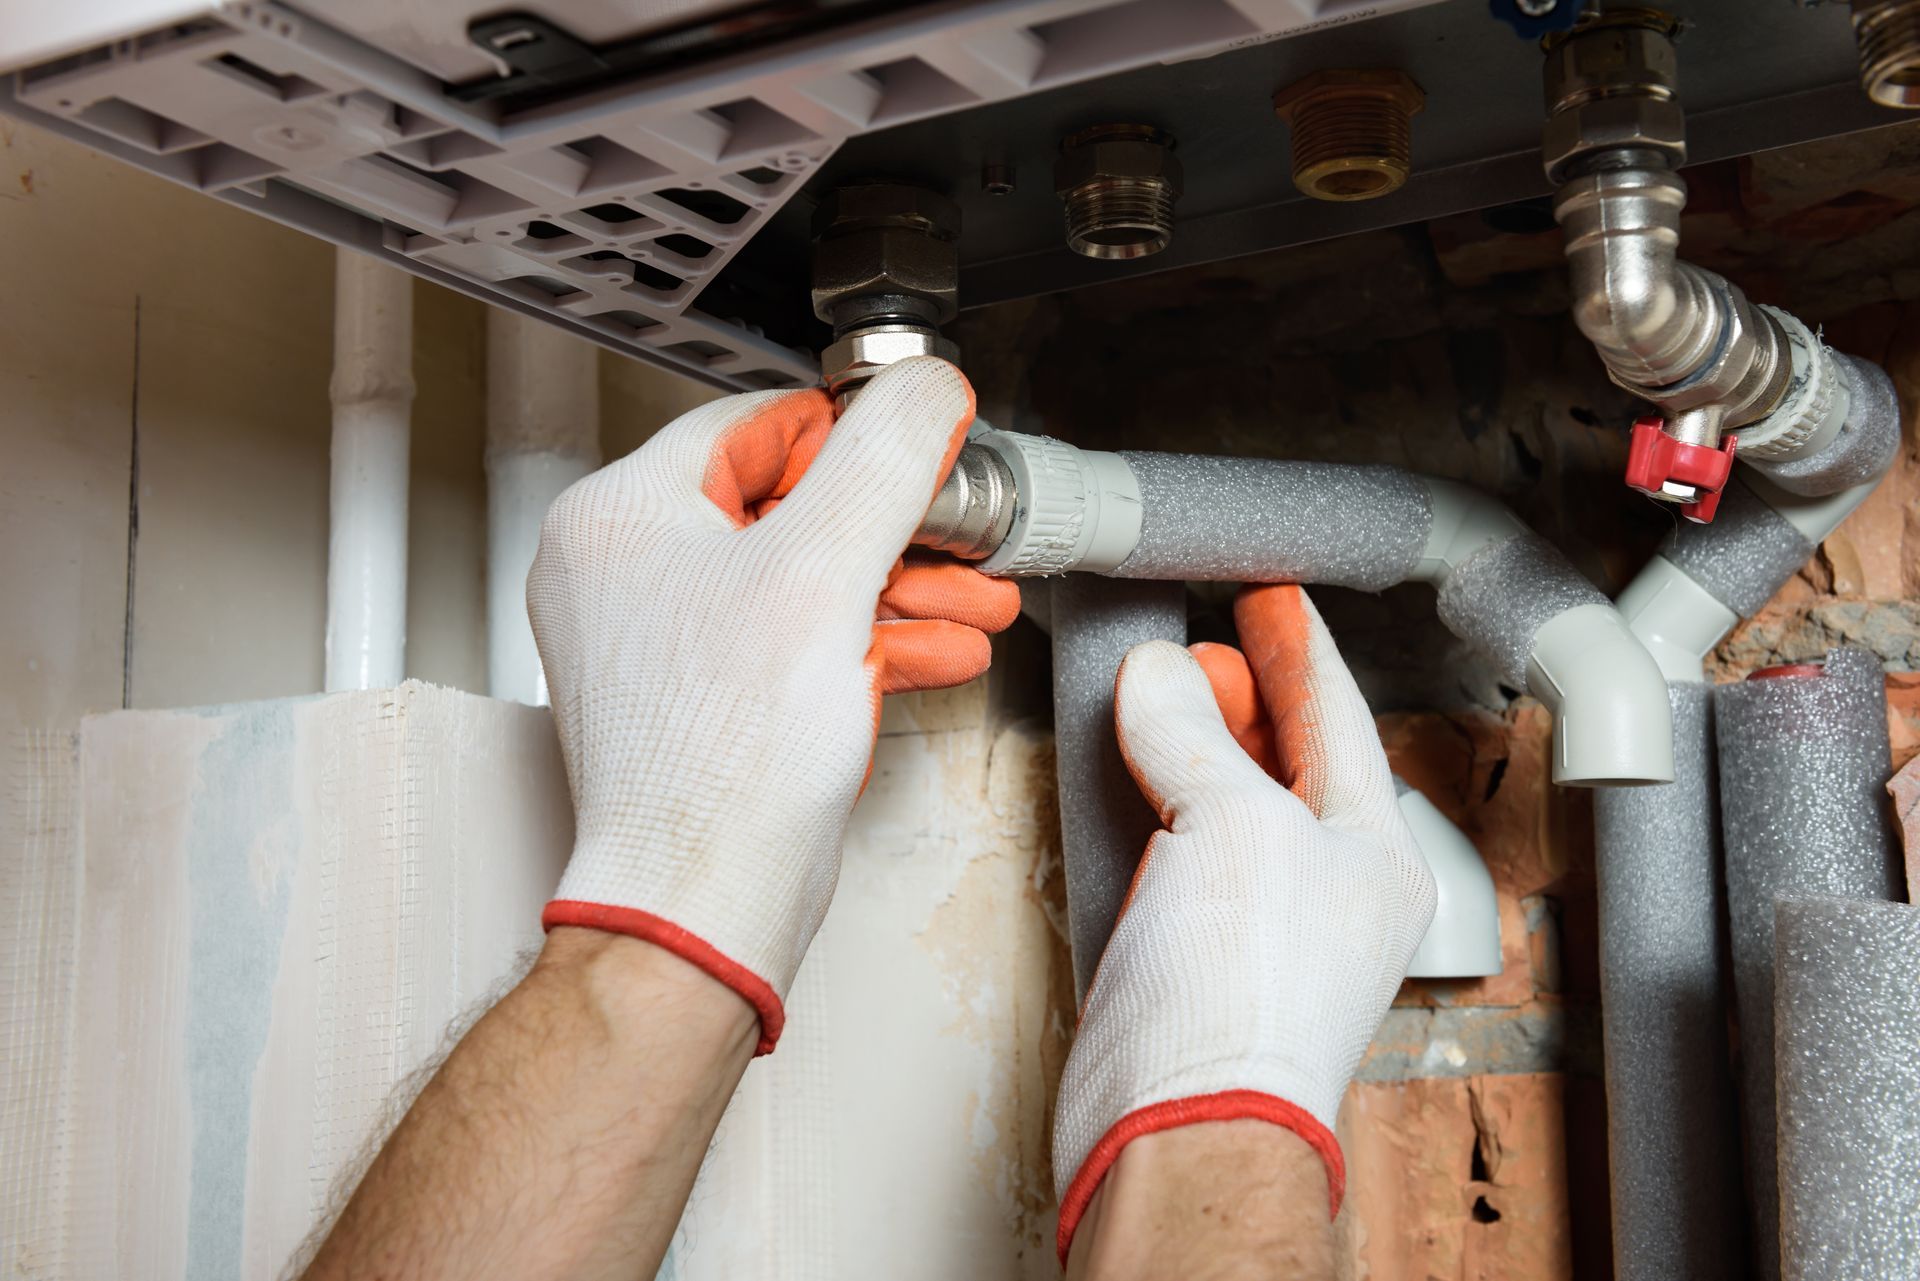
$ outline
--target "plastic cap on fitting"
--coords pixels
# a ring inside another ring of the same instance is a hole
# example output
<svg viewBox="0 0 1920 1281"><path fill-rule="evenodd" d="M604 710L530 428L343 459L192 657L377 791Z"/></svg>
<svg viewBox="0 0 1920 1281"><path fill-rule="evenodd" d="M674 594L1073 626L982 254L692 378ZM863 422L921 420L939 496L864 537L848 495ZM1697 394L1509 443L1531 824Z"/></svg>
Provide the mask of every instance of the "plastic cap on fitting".
<svg viewBox="0 0 1920 1281"><path fill-rule="evenodd" d="M1433 876L1436 888L1436 914L1406 970L1408 977L1433 978L1487 977L1503 972L1497 892L1481 856L1469 839L1423 795L1396 777L1399 807Z"/></svg>
<svg viewBox="0 0 1920 1281"><path fill-rule="evenodd" d="M1628 486L1652 496L1670 500L1669 483L1691 486L1699 497L1679 505L1683 516L1694 523L1711 523L1717 510L1721 492L1729 477L1738 440L1733 435L1724 436L1719 448L1683 443L1669 434L1658 417L1639 418L1633 423L1625 480Z"/></svg>
<svg viewBox="0 0 1920 1281"><path fill-rule="evenodd" d="M1120 454L1083 450L1052 438L993 430L974 439L1002 457L1012 475L1015 508L1012 526L1000 548L978 566L983 572L1008 576L1052 575L1074 570L1102 573L1118 568L1139 544L1144 511L1138 483L1130 466Z"/></svg>

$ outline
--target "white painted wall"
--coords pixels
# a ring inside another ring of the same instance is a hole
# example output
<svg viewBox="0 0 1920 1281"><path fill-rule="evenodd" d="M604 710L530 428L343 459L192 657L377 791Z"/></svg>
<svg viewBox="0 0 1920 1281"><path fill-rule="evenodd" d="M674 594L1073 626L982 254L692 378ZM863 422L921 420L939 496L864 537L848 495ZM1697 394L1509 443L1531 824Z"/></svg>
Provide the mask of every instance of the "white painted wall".
<svg viewBox="0 0 1920 1281"><path fill-rule="evenodd" d="M72 1011L78 971L66 922L75 908L72 739L83 713L121 707L125 674L133 708L185 707L313 693L323 673L332 248L1 120L0 124L0 512L0 1031L0 1273L46 1277L57 1212L33 1154L62 1127L56 1088L73 1045L52 1027ZM674 1249L680 1276L1054 1277L1046 1143L1051 1094L1071 1020L1046 737L1013 721L984 681L956 692L889 701L876 771L849 838L844 886L796 991L781 1052L755 1066ZM485 688L484 311L478 304L426 285L416 286L408 674L473 691ZM630 361L601 357L602 454L616 458L713 392ZM106 866L165 835L200 781L158 757L148 785L154 818L125 808L126 841L90 841L86 854ZM130 629L127 599L129 489L137 418L139 526ZM284 1232L250 1239L246 1276L262 1275ZM109 1023L92 1029L102 1055L122 1044ZM803 1236L782 1242L767 1233L789 1222ZM132 784L142 778L139 758L120 760Z"/></svg>
<svg viewBox="0 0 1920 1281"><path fill-rule="evenodd" d="M130 468L137 410L140 460L130 694L133 707L186 706L314 692L321 684L325 589L333 248L9 120L0 122L0 447L0 647L0 731L72 726L81 712L122 706ZM485 689L484 307L424 282L416 285L408 675L471 690ZM605 456L619 457L676 414L715 395L707 387L607 354L601 367Z"/></svg>

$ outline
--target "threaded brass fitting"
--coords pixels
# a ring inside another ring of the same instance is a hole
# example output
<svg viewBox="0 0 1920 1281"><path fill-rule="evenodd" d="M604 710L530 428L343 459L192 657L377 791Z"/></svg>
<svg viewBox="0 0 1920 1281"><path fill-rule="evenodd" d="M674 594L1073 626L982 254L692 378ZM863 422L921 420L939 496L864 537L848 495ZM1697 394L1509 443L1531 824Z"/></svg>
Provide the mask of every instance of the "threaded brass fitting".
<svg viewBox="0 0 1920 1281"><path fill-rule="evenodd" d="M1920 0L1852 0L1852 18L1860 54L1862 85L1871 99L1885 107L1920 110Z"/></svg>
<svg viewBox="0 0 1920 1281"><path fill-rule="evenodd" d="M1055 186L1065 208L1067 244L1078 254L1101 259L1130 259L1161 252L1173 238L1174 206L1182 192L1183 174L1169 135L1147 125L1113 124L1086 129L1064 140L1055 171Z"/></svg>
<svg viewBox="0 0 1920 1281"><path fill-rule="evenodd" d="M1411 119L1424 108L1424 91L1407 74L1393 69L1320 70L1274 94L1274 111L1292 130L1293 182L1307 196L1326 201L1357 201L1385 196L1401 187L1411 174Z"/></svg>

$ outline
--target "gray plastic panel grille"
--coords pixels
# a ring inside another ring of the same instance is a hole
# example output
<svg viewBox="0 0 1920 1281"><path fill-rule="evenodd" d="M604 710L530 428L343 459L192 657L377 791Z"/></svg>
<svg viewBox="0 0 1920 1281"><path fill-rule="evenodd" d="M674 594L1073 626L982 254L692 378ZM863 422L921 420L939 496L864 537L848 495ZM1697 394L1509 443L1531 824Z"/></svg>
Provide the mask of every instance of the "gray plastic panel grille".
<svg viewBox="0 0 1920 1281"><path fill-rule="evenodd" d="M744 58L599 90L509 117L452 99L433 75L280 3L213 4L203 18L18 72L0 95L0 108L153 172L512 309L544 317L607 346L727 387L766 388L815 382L814 357L694 306L701 289L847 137L1146 64L1238 47L1320 24L1420 6L1433 0L1106 0L1018 0L928 5Z"/></svg>

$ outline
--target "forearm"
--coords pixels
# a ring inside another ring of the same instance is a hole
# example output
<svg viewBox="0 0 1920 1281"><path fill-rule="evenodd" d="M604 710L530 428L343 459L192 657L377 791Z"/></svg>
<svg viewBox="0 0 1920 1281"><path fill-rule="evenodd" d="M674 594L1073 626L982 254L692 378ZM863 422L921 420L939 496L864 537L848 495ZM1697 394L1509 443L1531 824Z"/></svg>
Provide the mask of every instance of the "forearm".
<svg viewBox="0 0 1920 1281"><path fill-rule="evenodd" d="M753 1010L735 993L669 952L624 936L563 927L552 932L534 968L456 1047L383 1147L306 1274L308 1281L338 1278L512 1278L517 1281L652 1277L660 1262L718 1120L753 1051L759 1028Z"/></svg>
<svg viewBox="0 0 1920 1281"><path fill-rule="evenodd" d="M1095 1195L1075 1235L1067 1273L1069 1281L1129 1281L1176 1276L1193 1281L1328 1281L1334 1275L1326 1173L1322 1158L1292 1131L1259 1120L1201 1123L1141 1136L1125 1146Z"/></svg>

